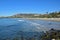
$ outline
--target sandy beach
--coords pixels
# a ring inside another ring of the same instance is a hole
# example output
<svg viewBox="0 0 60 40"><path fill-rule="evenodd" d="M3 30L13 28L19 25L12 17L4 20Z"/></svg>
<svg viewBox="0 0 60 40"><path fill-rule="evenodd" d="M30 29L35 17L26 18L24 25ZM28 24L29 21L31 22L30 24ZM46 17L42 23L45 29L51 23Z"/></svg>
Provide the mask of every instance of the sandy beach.
<svg viewBox="0 0 60 40"><path fill-rule="evenodd" d="M30 19L35 20L33 19L40 20L45 20L56 21L60 21L60 18L26 18L24 19L28 19L32 20Z"/></svg>

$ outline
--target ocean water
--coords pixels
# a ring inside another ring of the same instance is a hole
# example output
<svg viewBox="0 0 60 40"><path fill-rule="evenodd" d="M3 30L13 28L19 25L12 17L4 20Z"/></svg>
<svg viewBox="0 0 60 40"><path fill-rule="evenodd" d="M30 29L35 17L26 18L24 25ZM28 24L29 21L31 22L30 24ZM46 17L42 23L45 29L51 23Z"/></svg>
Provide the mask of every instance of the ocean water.
<svg viewBox="0 0 60 40"><path fill-rule="evenodd" d="M43 35L44 33L45 32L51 29L52 28L56 29L60 29L60 22L55 21L51 21L41 20L31 20L27 19L15 18L0 18L0 40L4 40L8 39L13 40L15 38L19 38L17 39L21 40L21 36L22 38L23 36L24 40L28 40L28 38L32 38L33 37L37 40L41 39L39 37Z"/></svg>

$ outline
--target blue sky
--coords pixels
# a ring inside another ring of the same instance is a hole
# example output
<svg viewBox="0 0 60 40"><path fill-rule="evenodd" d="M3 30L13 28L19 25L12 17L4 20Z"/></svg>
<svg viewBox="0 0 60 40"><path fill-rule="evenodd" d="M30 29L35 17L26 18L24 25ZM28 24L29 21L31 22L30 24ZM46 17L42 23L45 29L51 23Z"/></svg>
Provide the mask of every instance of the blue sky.
<svg viewBox="0 0 60 40"><path fill-rule="evenodd" d="M19 13L39 13L37 14L41 13L42 14L47 12L60 11L60 0L0 0L0 16L6 16L13 15Z"/></svg>

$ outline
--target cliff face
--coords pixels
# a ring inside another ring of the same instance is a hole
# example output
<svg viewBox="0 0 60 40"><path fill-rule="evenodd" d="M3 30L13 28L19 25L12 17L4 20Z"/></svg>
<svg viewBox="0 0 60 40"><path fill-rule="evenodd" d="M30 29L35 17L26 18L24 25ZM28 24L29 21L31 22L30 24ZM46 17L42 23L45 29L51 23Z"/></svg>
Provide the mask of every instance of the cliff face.
<svg viewBox="0 0 60 40"><path fill-rule="evenodd" d="M40 14L17 14L10 17L17 18L37 18L38 17L39 19Z"/></svg>

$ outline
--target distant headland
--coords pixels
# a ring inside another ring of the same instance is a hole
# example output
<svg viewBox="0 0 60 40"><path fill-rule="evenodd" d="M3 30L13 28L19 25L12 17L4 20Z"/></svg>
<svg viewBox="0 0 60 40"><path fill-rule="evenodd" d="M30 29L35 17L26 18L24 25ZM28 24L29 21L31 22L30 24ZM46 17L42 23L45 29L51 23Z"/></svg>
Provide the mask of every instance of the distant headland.
<svg viewBox="0 0 60 40"><path fill-rule="evenodd" d="M34 13L36 14L30 13L25 13L21 14L23 13L19 13L9 16L0 16L0 18L60 18L60 11L58 12L52 12L50 13L46 12L46 14L42 14Z"/></svg>

